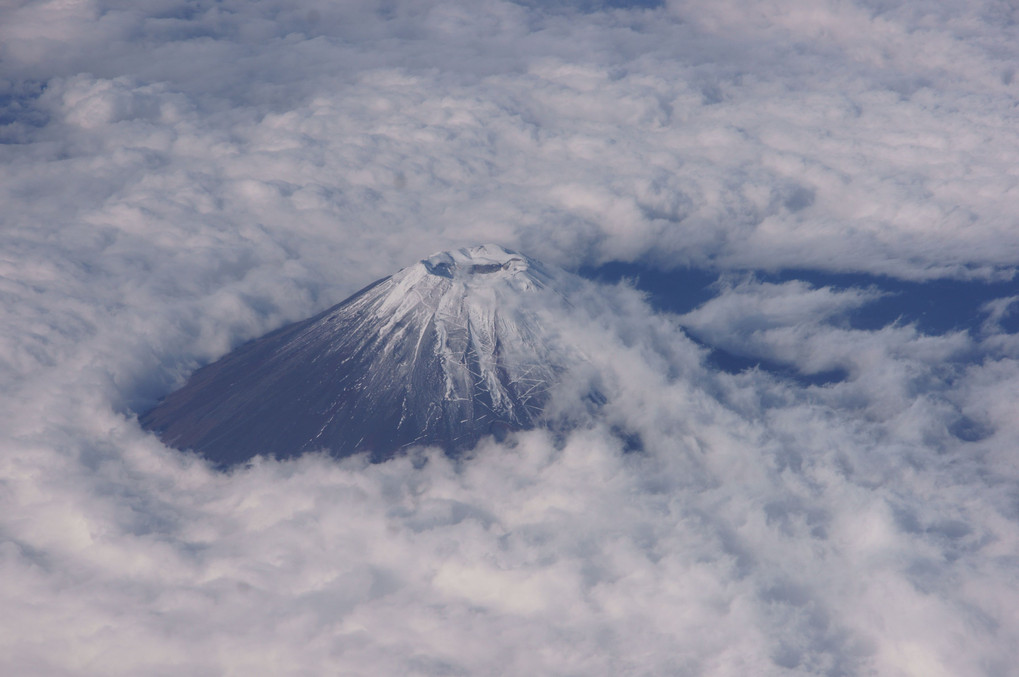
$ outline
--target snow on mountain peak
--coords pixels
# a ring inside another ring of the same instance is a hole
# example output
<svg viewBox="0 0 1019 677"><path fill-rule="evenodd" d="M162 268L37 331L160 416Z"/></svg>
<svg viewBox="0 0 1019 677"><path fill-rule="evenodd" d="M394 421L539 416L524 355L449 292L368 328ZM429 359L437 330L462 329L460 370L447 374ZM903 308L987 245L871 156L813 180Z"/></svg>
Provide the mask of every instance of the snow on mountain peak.
<svg viewBox="0 0 1019 677"><path fill-rule="evenodd" d="M464 248L434 254L420 262L429 274L452 279L461 279L472 276L497 274L505 276L516 276L530 268L530 261L522 255L494 244L487 244L468 248Z"/></svg>
<svg viewBox="0 0 1019 677"><path fill-rule="evenodd" d="M401 322L406 314L417 308L426 307L439 314L440 319L463 315L465 304L477 310L484 305L500 304L507 308L517 303L516 296L522 292L533 292L547 287L553 281L553 274L543 265L523 255L492 244L488 244L436 253L394 274L386 286L390 288L385 300L377 307L376 314L379 318L388 318L388 327Z"/></svg>

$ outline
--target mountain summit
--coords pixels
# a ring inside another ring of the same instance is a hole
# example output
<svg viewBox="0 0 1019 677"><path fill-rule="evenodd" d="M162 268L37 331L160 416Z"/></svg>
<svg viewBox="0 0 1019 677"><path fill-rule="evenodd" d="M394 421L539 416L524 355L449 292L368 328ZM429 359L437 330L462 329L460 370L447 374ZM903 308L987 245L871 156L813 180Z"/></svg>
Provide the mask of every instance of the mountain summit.
<svg viewBox="0 0 1019 677"><path fill-rule="evenodd" d="M143 427L157 432L165 443L183 449L192 448L220 465L230 465L264 453L284 458L319 449L340 457L364 451L380 461L413 444L437 445L454 454L469 448L486 435L533 427L538 423L550 389L571 359L547 327L549 317L567 308L562 286L569 286L569 275L497 245L481 245L436 254L372 284L318 316L287 326L249 343L194 373L185 385L140 418Z"/></svg>

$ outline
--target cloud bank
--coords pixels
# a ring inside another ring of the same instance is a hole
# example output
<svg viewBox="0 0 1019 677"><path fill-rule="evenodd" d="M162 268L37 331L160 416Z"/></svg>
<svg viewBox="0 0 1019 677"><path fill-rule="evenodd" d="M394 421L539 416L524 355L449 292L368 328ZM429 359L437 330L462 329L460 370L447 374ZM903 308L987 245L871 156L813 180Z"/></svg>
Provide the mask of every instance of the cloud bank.
<svg viewBox="0 0 1019 677"><path fill-rule="evenodd" d="M0 10L0 293L0 666L10 674L373 674L1006 675L1018 661L1019 473L1016 468L1019 342L1001 325L1015 299L991 301L982 330L931 335L905 322L865 331L845 320L881 292L729 277L714 299L683 315L654 314L629 286L593 287L579 314L560 327L590 357L593 372L563 384L554 411L579 423L572 434L528 431L454 463L429 449L382 465L312 456L217 473L141 431L134 416L204 363L246 340L329 306L365 284L437 250L493 240L571 269L610 260L733 271L801 268L886 275L912 280L1009 278L1017 261L1016 11L1003 2L548 3L88 2L10 3ZM845 379L819 388L759 370L723 374L691 337L806 374L842 369ZM608 400L596 416L582 404L583 378L597 378Z"/></svg>

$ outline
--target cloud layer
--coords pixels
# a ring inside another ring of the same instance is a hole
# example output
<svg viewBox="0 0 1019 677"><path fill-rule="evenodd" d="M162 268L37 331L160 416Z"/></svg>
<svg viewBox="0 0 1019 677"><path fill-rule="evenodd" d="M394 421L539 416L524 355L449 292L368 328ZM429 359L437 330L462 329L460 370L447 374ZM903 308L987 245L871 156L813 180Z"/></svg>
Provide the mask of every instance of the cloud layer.
<svg viewBox="0 0 1019 677"><path fill-rule="evenodd" d="M216 473L141 431L134 417L199 365L276 326L321 310L374 279L440 249L493 240L569 268L611 260L734 271L798 267L912 278L1008 278L1018 258L1015 11L1006 2L839 2L481 3L115 2L8 3L0 12L0 599L0 666L9 674L377 674L1006 675L1018 661L1019 473L1016 468L1019 342L1001 327L1014 298L992 302L982 331L928 335L905 323L862 331L845 320L880 292L729 277L716 298L684 316L655 315L628 286L594 287L559 329L590 357L593 370L563 384L553 411L577 424L570 434L529 431L455 463L429 450L382 465L310 457ZM803 375L841 369L847 378L820 388L763 372L719 373L688 334L737 354L773 361ZM597 379L608 400L596 415L582 405L587 379Z"/></svg>

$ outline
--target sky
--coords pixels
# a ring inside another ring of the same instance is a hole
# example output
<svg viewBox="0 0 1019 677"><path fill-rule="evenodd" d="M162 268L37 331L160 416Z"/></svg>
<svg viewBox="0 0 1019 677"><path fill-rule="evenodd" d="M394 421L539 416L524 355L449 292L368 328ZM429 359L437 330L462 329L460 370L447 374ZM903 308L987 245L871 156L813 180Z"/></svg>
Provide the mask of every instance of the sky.
<svg viewBox="0 0 1019 677"><path fill-rule="evenodd" d="M0 7L0 609L0 673L32 675L773 675L1006 676L1019 664L1019 285L1014 277L1019 256L1019 9L1006 0L455 1L9 0ZM498 243L595 280L558 330L587 356L589 368L561 383L550 414L572 422L566 431L533 430L485 442L463 460L426 448L382 464L313 454L282 463L265 457L225 473L159 442L136 419L196 369L250 339L330 307L367 284L435 252L482 242ZM593 413L580 396L594 380L607 401Z"/></svg>

